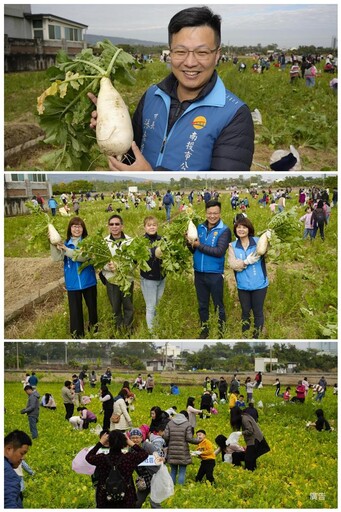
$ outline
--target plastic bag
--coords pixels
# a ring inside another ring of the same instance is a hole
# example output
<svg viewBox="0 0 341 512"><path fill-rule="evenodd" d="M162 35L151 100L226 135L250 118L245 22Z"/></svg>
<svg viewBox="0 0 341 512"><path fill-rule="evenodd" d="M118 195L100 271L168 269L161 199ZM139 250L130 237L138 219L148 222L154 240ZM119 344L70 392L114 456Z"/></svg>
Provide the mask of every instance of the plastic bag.
<svg viewBox="0 0 341 512"><path fill-rule="evenodd" d="M242 432L238 431L237 432L233 432L231 433L226 441L226 445L234 444L238 444L240 436L242 435Z"/></svg>
<svg viewBox="0 0 341 512"><path fill-rule="evenodd" d="M251 114L254 124L257 124L262 125L262 117L260 111L256 108Z"/></svg>
<svg viewBox="0 0 341 512"><path fill-rule="evenodd" d="M232 463L232 454L224 454L224 462L229 463L233 464Z"/></svg>
<svg viewBox="0 0 341 512"><path fill-rule="evenodd" d="M160 503L168 498L174 494L174 484L172 479L165 464L162 464L157 472L153 476L151 482L151 486L150 499L155 503Z"/></svg>
<svg viewBox="0 0 341 512"><path fill-rule="evenodd" d="M258 401L257 406L259 408L263 408L263 403L260 399L260 401Z"/></svg>

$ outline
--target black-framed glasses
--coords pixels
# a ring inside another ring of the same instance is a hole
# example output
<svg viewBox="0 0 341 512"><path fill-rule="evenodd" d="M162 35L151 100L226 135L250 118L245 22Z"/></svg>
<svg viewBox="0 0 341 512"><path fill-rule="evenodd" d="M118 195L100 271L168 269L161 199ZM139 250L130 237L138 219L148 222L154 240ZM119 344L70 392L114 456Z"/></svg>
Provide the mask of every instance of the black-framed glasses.
<svg viewBox="0 0 341 512"><path fill-rule="evenodd" d="M109 223L109 226L119 226L122 224L120 223Z"/></svg>
<svg viewBox="0 0 341 512"><path fill-rule="evenodd" d="M195 48L194 50L190 50L186 48L180 48L170 49L170 53L171 53L173 59L178 61L185 60L187 57L189 53L194 53L193 54L199 62L200 61L207 61L211 57L212 53L216 52L220 47L219 46L213 49L212 49L204 47Z"/></svg>

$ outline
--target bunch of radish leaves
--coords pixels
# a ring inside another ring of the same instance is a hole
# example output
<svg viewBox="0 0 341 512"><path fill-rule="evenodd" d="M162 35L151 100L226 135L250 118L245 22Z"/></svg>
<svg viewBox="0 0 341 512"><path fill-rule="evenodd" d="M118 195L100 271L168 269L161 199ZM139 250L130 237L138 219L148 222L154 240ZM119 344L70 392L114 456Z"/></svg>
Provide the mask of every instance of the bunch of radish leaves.
<svg viewBox="0 0 341 512"><path fill-rule="evenodd" d="M39 122L46 135L44 143L59 147L44 160L56 170L73 170L86 171L91 169L95 159L100 156L96 141L95 132L90 127L91 112L96 108L87 96L88 91L98 95L101 77L109 77L113 83L117 81L124 84L133 84L135 79L131 71L133 66L139 66L130 54L115 46L107 40L98 43L94 49L90 48L85 49L73 58L68 57L64 51L58 52L56 64L47 71L52 85L43 92L37 101L37 109L39 116Z"/></svg>

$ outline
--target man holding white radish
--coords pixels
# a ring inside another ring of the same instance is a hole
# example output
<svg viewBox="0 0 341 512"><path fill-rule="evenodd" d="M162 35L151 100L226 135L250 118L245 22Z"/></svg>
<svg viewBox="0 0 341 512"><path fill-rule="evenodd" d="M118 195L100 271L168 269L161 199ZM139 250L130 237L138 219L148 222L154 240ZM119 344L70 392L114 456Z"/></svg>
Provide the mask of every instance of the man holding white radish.
<svg viewBox="0 0 341 512"><path fill-rule="evenodd" d="M201 323L201 328L200 339L206 339L209 335L209 327L208 329L210 297L212 297L215 310L218 311L219 323L219 335L222 336L224 324L226 317L223 298L224 286L224 273L225 255L231 240L231 231L223 222L221 218L221 202L214 200L206 202L206 221L198 226L198 238L191 243L187 237L189 250L193 253L193 260L195 281L195 285L199 308L199 315Z"/></svg>
<svg viewBox="0 0 341 512"><path fill-rule="evenodd" d="M227 89L215 70L220 58L221 32L221 18L206 7L190 7L175 14L169 24L168 28L171 64L171 74L158 84L150 87L140 101L133 117L134 141L131 148L134 161L130 166L114 157L109 156L109 168L114 171L250 171L254 149L254 130L251 114L245 103ZM97 112L92 113L91 127L96 127ZM92 93L88 93L91 100L96 103L96 98Z"/></svg>

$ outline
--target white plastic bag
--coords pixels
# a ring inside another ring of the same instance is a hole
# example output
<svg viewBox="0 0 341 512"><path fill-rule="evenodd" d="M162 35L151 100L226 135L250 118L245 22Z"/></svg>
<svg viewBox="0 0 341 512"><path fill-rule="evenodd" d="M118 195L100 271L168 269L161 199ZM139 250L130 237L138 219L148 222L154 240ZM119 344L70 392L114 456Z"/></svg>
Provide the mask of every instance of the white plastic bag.
<svg viewBox="0 0 341 512"><path fill-rule="evenodd" d="M238 444L240 436L242 435L242 432L238 431L231 433L226 441L226 444L227 446L231 444Z"/></svg>
<svg viewBox="0 0 341 512"><path fill-rule="evenodd" d="M171 477L165 464L162 463L159 470L153 476L151 482L151 486L150 499L155 503L160 503L168 498L174 494L174 486L173 481Z"/></svg>
<svg viewBox="0 0 341 512"><path fill-rule="evenodd" d="M232 454L224 454L224 462L229 463L233 464L232 463Z"/></svg>
<svg viewBox="0 0 341 512"><path fill-rule="evenodd" d="M257 406L259 408L263 408L263 403L260 399L260 401L258 401Z"/></svg>
<svg viewBox="0 0 341 512"><path fill-rule="evenodd" d="M262 125L262 117L260 111L256 108L251 114L254 124Z"/></svg>

